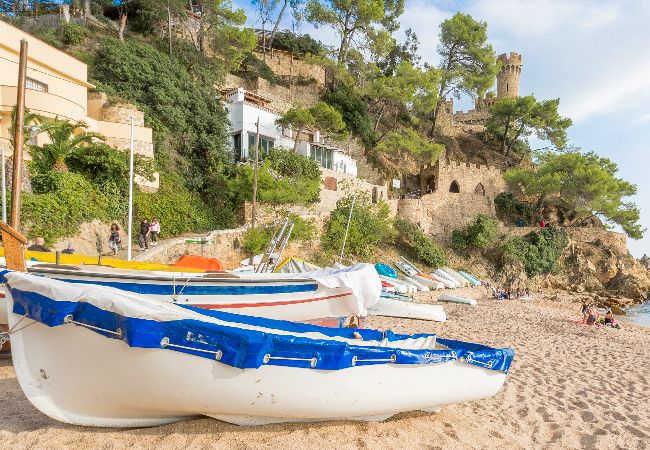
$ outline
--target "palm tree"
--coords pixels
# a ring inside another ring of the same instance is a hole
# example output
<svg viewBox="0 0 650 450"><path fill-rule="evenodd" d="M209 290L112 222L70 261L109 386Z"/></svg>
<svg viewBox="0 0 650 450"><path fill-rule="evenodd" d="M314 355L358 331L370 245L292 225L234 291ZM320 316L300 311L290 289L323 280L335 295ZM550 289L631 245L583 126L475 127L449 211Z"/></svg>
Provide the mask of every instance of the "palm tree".
<svg viewBox="0 0 650 450"><path fill-rule="evenodd" d="M104 141L105 138L99 133L85 131L88 126L83 122L70 122L56 118L55 119L44 122L40 128L40 132L47 133L50 142L40 147L34 146L30 146L30 153L34 165L38 172L43 173L52 170L59 172L67 172L66 158L78 150L92 146L98 141Z"/></svg>
<svg viewBox="0 0 650 450"><path fill-rule="evenodd" d="M23 140L24 138L23 146L27 143L30 138L30 130L32 126L36 126L45 120L43 117L35 113L33 113L27 108L25 108L24 115L24 129ZM9 137L10 145L13 150L14 147L15 134L16 114L17 110L15 105L11 113L11 126L9 130Z"/></svg>

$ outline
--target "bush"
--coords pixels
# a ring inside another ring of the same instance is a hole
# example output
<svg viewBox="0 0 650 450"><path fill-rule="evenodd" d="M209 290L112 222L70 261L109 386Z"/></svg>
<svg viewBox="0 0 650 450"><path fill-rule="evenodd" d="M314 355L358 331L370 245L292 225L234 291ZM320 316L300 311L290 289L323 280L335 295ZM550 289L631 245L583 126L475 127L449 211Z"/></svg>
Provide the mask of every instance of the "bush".
<svg viewBox="0 0 650 450"><path fill-rule="evenodd" d="M467 227L461 230L454 230L452 237L452 246L457 249L462 249L472 247L484 249L492 245L496 238L498 233L498 224L496 220L484 214L479 214Z"/></svg>
<svg viewBox="0 0 650 450"><path fill-rule="evenodd" d="M96 219L107 221L111 219L105 206L110 203L106 196L95 188L92 184L79 174L62 172L51 172L39 187L39 194L24 193L22 203L22 218L24 227L31 237L42 236L50 244L60 238L73 235L77 233L81 224Z"/></svg>
<svg viewBox="0 0 650 450"><path fill-rule="evenodd" d="M429 266L435 268L446 265L446 255L443 249L436 244L432 239L427 236L414 224L406 220L397 218L394 223L398 236L399 243L403 245L420 260Z"/></svg>
<svg viewBox="0 0 650 450"><path fill-rule="evenodd" d="M58 31L61 40L64 44L69 46L82 44L84 41L86 36L86 32L85 28L79 25L72 23L62 23Z"/></svg>
<svg viewBox="0 0 650 450"><path fill-rule="evenodd" d="M243 237L243 248L250 254L256 255L265 251L272 237L272 233L269 227L256 227L255 229L251 228L246 231Z"/></svg>
<svg viewBox="0 0 650 450"><path fill-rule="evenodd" d="M376 205L372 205L366 193L359 193L354 207L345 249L345 253L364 259L371 257L373 252L378 245L392 241L395 235L390 218L388 205L383 202ZM326 229L322 237L322 243L325 248L336 252L340 252L344 237L353 197L349 196L337 201L337 208L332 212L326 225Z"/></svg>
<svg viewBox="0 0 650 450"><path fill-rule="evenodd" d="M289 86L281 78L277 76L269 66L262 60L257 57L252 53L246 53L239 69L237 70L236 75L248 80L254 80L258 77L268 80L273 85L279 84Z"/></svg>
<svg viewBox="0 0 650 450"><path fill-rule="evenodd" d="M372 121L368 112L368 108L367 104L354 88L354 87L344 82L340 82L335 89L327 91L323 97L323 100L337 109L341 114L345 122L347 129L359 136L366 147L371 148L375 146L377 141L377 136L374 130Z"/></svg>
<svg viewBox="0 0 650 450"><path fill-rule="evenodd" d="M535 207L528 203L517 200L513 193L504 192L497 195L494 201L496 209L497 215L502 221L515 224L518 219L522 219L525 225L530 225L536 222L537 215Z"/></svg>
<svg viewBox="0 0 650 450"><path fill-rule="evenodd" d="M278 49L295 53L297 55L311 54L317 56L323 55L325 52L325 48L322 43L314 39L308 34L299 35L288 31L283 31L276 33L272 47Z"/></svg>
<svg viewBox="0 0 650 450"><path fill-rule="evenodd" d="M502 248L502 253L503 263L513 259L520 261L523 265L528 276L531 277L542 274L555 273L559 272L560 268L558 261L564 249L568 244L568 238L565 232L555 227L541 229L539 232L532 232L522 238L512 238L505 242Z"/></svg>

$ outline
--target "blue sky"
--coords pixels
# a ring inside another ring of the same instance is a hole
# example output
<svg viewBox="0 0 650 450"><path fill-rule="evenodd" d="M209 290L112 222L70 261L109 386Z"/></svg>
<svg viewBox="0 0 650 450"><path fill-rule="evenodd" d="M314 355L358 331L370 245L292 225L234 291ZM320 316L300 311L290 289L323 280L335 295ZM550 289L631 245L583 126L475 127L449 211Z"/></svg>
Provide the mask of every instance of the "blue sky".
<svg viewBox="0 0 650 450"><path fill-rule="evenodd" d="M400 21L402 28L397 34L398 38L410 26L420 39L420 53L424 62L437 63L436 49L440 22L460 11L487 22L490 40L498 53L514 51L522 53L523 69L520 84L520 94L534 94L538 99L561 98L560 112L575 121L569 132L570 143L585 150L594 151L611 159L618 164L620 176L638 185L638 194L632 200L641 208L643 226L650 229L650 88L650 1L641 0L406 0L406 10ZM328 44L335 44L337 35L329 28L314 29L309 24L303 24L300 31L306 32ZM650 231L645 238L637 241L628 238L628 244L633 255L638 258L645 253L650 254ZM262 27L248 3L238 0L238 4L248 10L250 26ZM289 29L292 23L288 19L283 25ZM462 102L466 110L471 102Z"/></svg>

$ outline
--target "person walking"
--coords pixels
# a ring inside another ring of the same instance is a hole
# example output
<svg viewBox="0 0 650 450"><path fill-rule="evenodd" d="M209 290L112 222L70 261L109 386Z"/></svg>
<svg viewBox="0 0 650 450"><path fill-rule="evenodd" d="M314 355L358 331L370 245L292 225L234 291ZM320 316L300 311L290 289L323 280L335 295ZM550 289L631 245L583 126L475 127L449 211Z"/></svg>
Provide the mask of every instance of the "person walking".
<svg viewBox="0 0 650 450"><path fill-rule="evenodd" d="M150 225L151 243L152 246L156 246L158 245L157 238L160 232L160 224L157 220L156 218L153 218Z"/></svg>
<svg viewBox="0 0 650 450"><path fill-rule="evenodd" d="M149 246L150 224L145 217L140 224L140 230L138 238L139 245L141 251L148 250Z"/></svg>
<svg viewBox="0 0 650 450"><path fill-rule="evenodd" d="M109 241L109 247L113 252L113 256L117 255L121 241L120 234L119 235L120 228L117 223L114 222L111 226L110 230Z"/></svg>

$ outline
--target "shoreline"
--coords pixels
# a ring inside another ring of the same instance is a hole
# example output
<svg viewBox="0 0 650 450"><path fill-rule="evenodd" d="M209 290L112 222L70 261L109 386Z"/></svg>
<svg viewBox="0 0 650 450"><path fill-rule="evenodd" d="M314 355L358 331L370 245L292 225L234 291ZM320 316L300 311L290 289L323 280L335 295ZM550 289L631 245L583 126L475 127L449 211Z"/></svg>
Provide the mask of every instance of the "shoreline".
<svg viewBox="0 0 650 450"><path fill-rule="evenodd" d="M515 348L516 356L504 387L495 397L485 400L444 407L437 413L412 412L398 415L382 423L363 423L344 421L310 424L285 424L246 428L204 418L154 428L134 429L96 429L65 425L48 418L35 409L23 395L10 362L0 360L0 442L4 448L59 448L64 446L160 448L354 448L436 447L462 449L502 446L513 448L645 448L650 436L650 366L647 362L647 352L650 347L650 329L626 323L621 330L602 327L589 327L573 323L580 305L554 293L529 302L518 300L497 301L480 296L478 307L445 304L449 320L445 323L378 317L368 317L366 326L405 333L434 332L444 337ZM430 303L440 292L418 293L420 301ZM480 288L463 292L475 296L486 291Z"/></svg>

